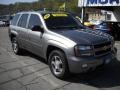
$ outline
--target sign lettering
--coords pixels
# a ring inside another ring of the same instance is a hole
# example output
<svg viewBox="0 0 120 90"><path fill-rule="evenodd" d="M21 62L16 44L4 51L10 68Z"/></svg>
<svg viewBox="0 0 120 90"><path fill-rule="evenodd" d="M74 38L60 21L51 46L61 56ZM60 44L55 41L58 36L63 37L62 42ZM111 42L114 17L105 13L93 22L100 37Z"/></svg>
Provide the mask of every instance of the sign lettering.
<svg viewBox="0 0 120 90"><path fill-rule="evenodd" d="M120 3L119 0L87 0L87 5L92 4L113 4L114 3L119 4Z"/></svg>

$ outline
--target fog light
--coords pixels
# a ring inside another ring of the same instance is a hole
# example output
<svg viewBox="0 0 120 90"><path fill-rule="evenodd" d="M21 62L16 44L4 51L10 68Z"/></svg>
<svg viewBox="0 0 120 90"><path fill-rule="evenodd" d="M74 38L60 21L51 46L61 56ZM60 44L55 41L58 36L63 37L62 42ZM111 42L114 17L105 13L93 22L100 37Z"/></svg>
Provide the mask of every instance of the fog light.
<svg viewBox="0 0 120 90"><path fill-rule="evenodd" d="M89 66L87 64L83 64L82 67L83 68L87 68Z"/></svg>
<svg viewBox="0 0 120 90"><path fill-rule="evenodd" d="M110 59L106 59L105 62L105 64L108 64L111 60Z"/></svg>

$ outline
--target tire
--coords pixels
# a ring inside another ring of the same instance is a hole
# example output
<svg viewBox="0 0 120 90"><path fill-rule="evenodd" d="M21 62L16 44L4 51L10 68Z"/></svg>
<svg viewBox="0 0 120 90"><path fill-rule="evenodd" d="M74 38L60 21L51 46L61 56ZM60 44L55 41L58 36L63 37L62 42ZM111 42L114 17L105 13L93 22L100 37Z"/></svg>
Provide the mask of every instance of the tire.
<svg viewBox="0 0 120 90"><path fill-rule="evenodd" d="M49 61L49 66L51 71L54 76L60 79L64 79L68 77L69 75L69 70L67 62L65 55L62 51L58 50L55 50L51 52L49 56L49 57L48 61L49 59L48 63Z"/></svg>
<svg viewBox="0 0 120 90"><path fill-rule="evenodd" d="M16 54L20 54L22 51L22 49L20 49L18 44L17 41L16 37L13 37L12 40L12 48L14 53Z"/></svg>

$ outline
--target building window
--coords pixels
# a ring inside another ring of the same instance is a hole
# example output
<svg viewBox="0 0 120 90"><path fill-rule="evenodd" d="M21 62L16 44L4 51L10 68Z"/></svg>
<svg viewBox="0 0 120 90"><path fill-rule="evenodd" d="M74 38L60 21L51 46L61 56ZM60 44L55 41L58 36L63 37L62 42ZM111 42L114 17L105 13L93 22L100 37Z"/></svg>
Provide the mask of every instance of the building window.
<svg viewBox="0 0 120 90"><path fill-rule="evenodd" d="M111 14L107 14L107 20L111 20Z"/></svg>

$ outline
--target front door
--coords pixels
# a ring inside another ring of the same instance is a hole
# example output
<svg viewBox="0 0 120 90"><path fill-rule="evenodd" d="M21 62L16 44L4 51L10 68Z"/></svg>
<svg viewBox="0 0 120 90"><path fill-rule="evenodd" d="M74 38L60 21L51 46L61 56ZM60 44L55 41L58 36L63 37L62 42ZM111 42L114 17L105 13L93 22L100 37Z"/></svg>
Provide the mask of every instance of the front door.
<svg viewBox="0 0 120 90"><path fill-rule="evenodd" d="M29 32L28 30L29 38L29 43L31 46L31 47L30 51L34 53L40 55L38 56L42 56L42 52L41 54L42 50L42 33L39 31L35 31L31 29L35 26L41 26L42 23L41 22L40 17L36 14L31 14L30 17L28 26Z"/></svg>

